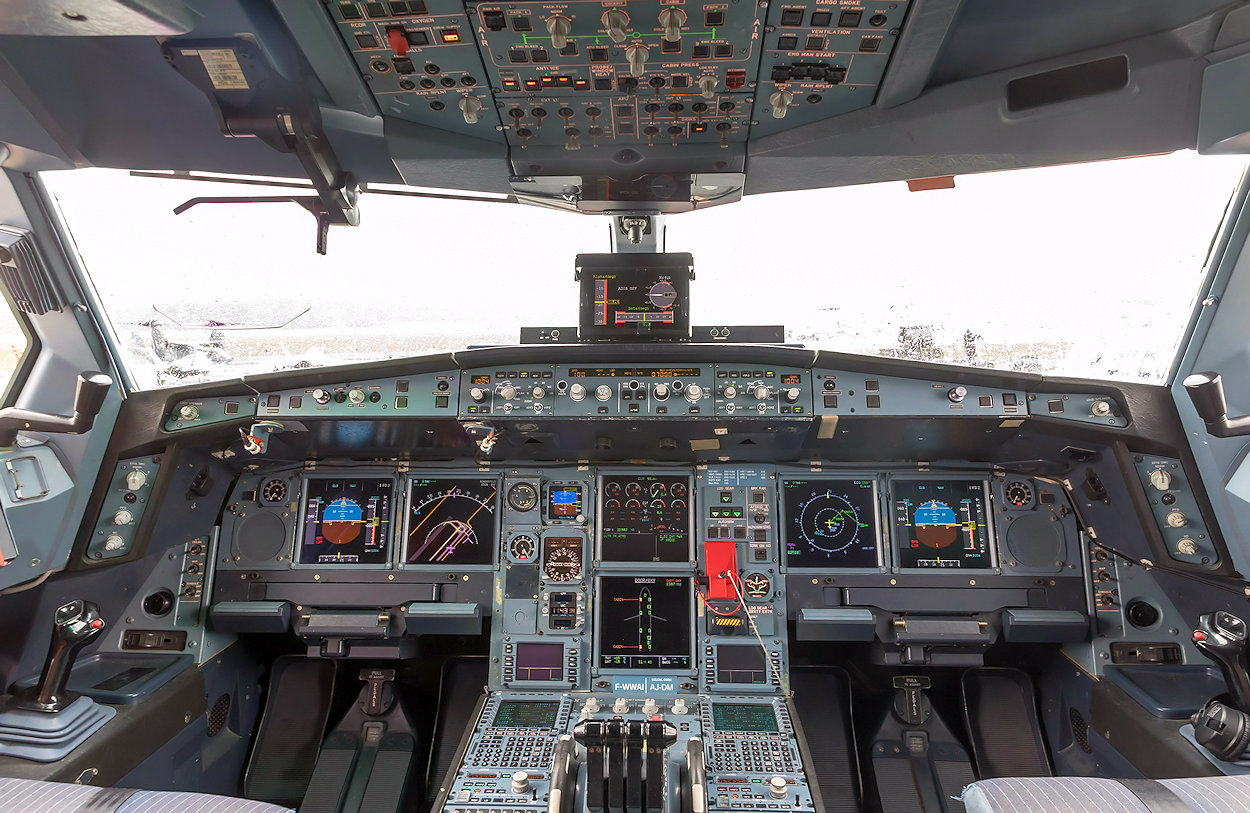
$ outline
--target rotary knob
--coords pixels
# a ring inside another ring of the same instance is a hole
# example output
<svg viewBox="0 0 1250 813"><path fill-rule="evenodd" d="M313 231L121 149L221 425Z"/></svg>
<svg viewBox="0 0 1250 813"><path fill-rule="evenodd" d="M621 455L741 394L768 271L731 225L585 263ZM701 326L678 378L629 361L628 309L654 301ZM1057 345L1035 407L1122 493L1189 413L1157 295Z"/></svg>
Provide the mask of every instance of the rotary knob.
<svg viewBox="0 0 1250 813"><path fill-rule="evenodd" d="M629 20L628 16L622 11L615 9L605 12L602 17L602 21L609 37L616 43L624 42L627 36L625 28L628 24Z"/></svg>
<svg viewBox="0 0 1250 813"><path fill-rule="evenodd" d="M1104 400L1100 400L1093 403L1091 407L1091 412L1094 417L1108 417L1112 412L1110 403Z"/></svg>
<svg viewBox="0 0 1250 813"><path fill-rule="evenodd" d="M459 101L458 106L462 113L465 123L470 125L478 123L479 118L479 113L483 109L483 105L477 98L470 96L465 96Z"/></svg>
<svg viewBox="0 0 1250 813"><path fill-rule="evenodd" d="M727 398L735 398L738 394L735 385L727 385L724 389L724 396Z"/></svg>
<svg viewBox="0 0 1250 813"><path fill-rule="evenodd" d="M600 385L596 387L595 396L599 401L608 401L612 396L612 391L610 387L606 385Z"/></svg>
<svg viewBox="0 0 1250 813"><path fill-rule="evenodd" d="M366 394L362 389L357 388L349 391L348 395L348 399L352 404L357 405L363 404L366 399Z"/></svg>
<svg viewBox="0 0 1250 813"><path fill-rule="evenodd" d="M592 696L586 699L583 708L583 712L589 714L593 714L599 711L601 707L599 700L596 697Z"/></svg>
<svg viewBox="0 0 1250 813"><path fill-rule="evenodd" d="M685 396L689 402L696 402L702 398L703 392L703 388L698 384L689 384L685 389Z"/></svg>
<svg viewBox="0 0 1250 813"><path fill-rule="evenodd" d="M628 701L624 698L618 698L613 702L612 711L615 714L624 714L629 712L630 707Z"/></svg>
<svg viewBox="0 0 1250 813"><path fill-rule="evenodd" d="M772 798L778 799L782 799L786 798L787 792L787 781L783 776L775 775L769 779L769 793Z"/></svg>
<svg viewBox="0 0 1250 813"><path fill-rule="evenodd" d="M121 536L114 534L107 537L104 544L104 549L107 551L114 551L122 549L124 547L125 543Z"/></svg>
<svg viewBox="0 0 1250 813"><path fill-rule="evenodd" d="M567 46L568 42L567 37L571 29L571 22L568 18L557 15L550 18L546 21L546 28L552 39L552 46L557 50L562 50Z"/></svg>
<svg viewBox="0 0 1250 813"><path fill-rule="evenodd" d="M798 401L801 394L800 388L796 387L791 387L782 391L784 399L789 403L793 403Z"/></svg>
<svg viewBox="0 0 1250 813"><path fill-rule="evenodd" d="M533 399L543 399L546 395L546 391L544 387L540 386L536 386L532 388L531 394Z"/></svg>
<svg viewBox="0 0 1250 813"><path fill-rule="evenodd" d="M645 64L649 54L649 47L640 43L634 43L626 47L626 56L630 69L630 73L634 76L641 77L645 69Z"/></svg>
<svg viewBox="0 0 1250 813"><path fill-rule="evenodd" d="M1182 512L1174 511L1168 514L1166 518L1167 524L1172 527L1177 528L1186 526L1189 523L1187 518Z"/></svg>
<svg viewBox="0 0 1250 813"><path fill-rule="evenodd" d="M674 700L672 707L672 713L676 715L684 715L689 711L688 706L684 698L679 697Z"/></svg>
<svg viewBox="0 0 1250 813"><path fill-rule="evenodd" d="M188 404L179 408L179 415L182 420L191 421L198 419L200 415L199 409L196 406Z"/></svg>
<svg viewBox="0 0 1250 813"><path fill-rule="evenodd" d="M582 384L574 383L569 390L569 396L574 401L582 401L586 396L586 389Z"/></svg>
<svg viewBox="0 0 1250 813"><path fill-rule="evenodd" d="M956 386L947 391L947 398L953 403L961 403L966 397L968 392L966 387L962 386Z"/></svg>
<svg viewBox="0 0 1250 813"><path fill-rule="evenodd" d="M528 792L530 788L529 774L524 771L519 771L512 774L511 779L511 790L513 794L523 794Z"/></svg>
<svg viewBox="0 0 1250 813"><path fill-rule="evenodd" d="M785 117L794 94L792 92L784 90L777 90L769 98L769 103L771 107L771 113L774 118L780 119Z"/></svg>
<svg viewBox="0 0 1250 813"><path fill-rule="evenodd" d="M759 385L754 387L752 393L755 398L760 401L767 400L770 395L770 389L765 385Z"/></svg>
<svg viewBox="0 0 1250 813"><path fill-rule="evenodd" d="M131 491L136 491L143 487L147 481L147 476L145 472L137 470L133 470L126 474L125 481L127 489Z"/></svg>
<svg viewBox="0 0 1250 813"><path fill-rule="evenodd" d="M654 388L654 397L658 400L666 400L670 393L670 389L668 385L663 383L657 383Z"/></svg>
<svg viewBox="0 0 1250 813"><path fill-rule="evenodd" d="M703 76L698 81L698 88L703 98L711 99L715 97L718 80L716 76Z"/></svg>
<svg viewBox="0 0 1250 813"><path fill-rule="evenodd" d="M643 703L641 707L641 713L645 715L653 715L657 713L658 709L656 701L651 698L647 698Z"/></svg>
<svg viewBox="0 0 1250 813"><path fill-rule="evenodd" d="M313 390L312 395L314 401L319 404L327 404L332 397L331 392L325 389L319 388Z"/></svg>
<svg viewBox="0 0 1250 813"><path fill-rule="evenodd" d="M118 510L113 517L113 524L118 525L129 525L133 520L133 514L128 510L123 508Z"/></svg>
<svg viewBox="0 0 1250 813"><path fill-rule="evenodd" d="M1149 476L1149 481L1153 487L1160 491L1167 491L1171 487L1172 477L1170 473L1164 469L1154 469Z"/></svg>
<svg viewBox="0 0 1250 813"><path fill-rule="evenodd" d="M1190 556L1196 555L1198 551L1196 543L1190 538L1184 537L1177 541L1176 546L1178 552L1183 555Z"/></svg>
<svg viewBox="0 0 1250 813"><path fill-rule="evenodd" d="M476 387L472 387L469 392L470 398L475 402L480 403L484 401L486 397L486 393L482 388Z"/></svg>
<svg viewBox="0 0 1250 813"><path fill-rule="evenodd" d="M507 384L500 387L500 396L505 400L513 400L517 395L517 391L515 386Z"/></svg>
<svg viewBox="0 0 1250 813"><path fill-rule="evenodd" d="M686 22L687 16L685 12L675 7L670 7L663 10L657 19L664 30L663 39L668 42L672 43L681 42L681 26Z"/></svg>

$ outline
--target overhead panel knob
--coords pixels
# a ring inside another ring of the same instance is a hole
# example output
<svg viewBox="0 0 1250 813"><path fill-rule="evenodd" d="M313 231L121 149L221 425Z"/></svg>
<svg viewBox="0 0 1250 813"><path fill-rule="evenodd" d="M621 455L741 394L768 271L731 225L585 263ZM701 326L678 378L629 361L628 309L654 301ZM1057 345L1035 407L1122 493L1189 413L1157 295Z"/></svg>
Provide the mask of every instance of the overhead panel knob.
<svg viewBox="0 0 1250 813"><path fill-rule="evenodd" d="M479 118L479 113L483 107L482 103L475 97L465 96L459 101L459 108L463 115L465 123L470 125L478 123Z"/></svg>
<svg viewBox="0 0 1250 813"><path fill-rule="evenodd" d="M614 9L604 13L602 20L608 35L614 42L619 43L624 42L627 37L626 28L629 22L628 16L622 11Z"/></svg>
<svg viewBox="0 0 1250 813"><path fill-rule="evenodd" d="M793 93L785 90L778 90L771 95L769 99L772 115L775 119L780 119L785 117L792 99L793 99Z"/></svg>
<svg viewBox="0 0 1250 813"><path fill-rule="evenodd" d="M505 400L511 400L515 398L517 394L516 386L506 384L500 388L500 395Z"/></svg>
<svg viewBox="0 0 1250 813"><path fill-rule="evenodd" d="M675 7L670 7L663 10L659 16L659 23L664 29L663 39L669 42L679 42L681 38L681 26L686 22L687 16L685 12Z"/></svg>
<svg viewBox="0 0 1250 813"><path fill-rule="evenodd" d="M1176 548L1180 554L1188 556L1193 556L1198 553L1198 549L1194 540L1188 537L1184 537L1177 541Z"/></svg>
<svg viewBox="0 0 1250 813"><path fill-rule="evenodd" d="M630 69L631 74L637 77L641 77L645 68L645 64L649 53L649 47L640 43L634 43L626 47L626 54Z"/></svg>
<svg viewBox="0 0 1250 813"><path fill-rule="evenodd" d="M570 398L574 401L581 401L585 398L587 393L583 384L575 383L570 386L569 392Z"/></svg>
<svg viewBox="0 0 1250 813"><path fill-rule="evenodd" d="M486 394L482 388L476 387L472 387L469 392L470 398L475 402L480 403L485 400Z"/></svg>
<svg viewBox="0 0 1250 813"><path fill-rule="evenodd" d="M702 76L698 81L698 87L703 98L711 99L715 97L718 81L716 76Z"/></svg>
<svg viewBox="0 0 1250 813"><path fill-rule="evenodd" d="M562 50L567 46L568 42L567 38L571 28L571 23L569 19L562 16L557 15L549 18L546 22L546 28L552 39L552 47L558 51Z"/></svg>
<svg viewBox="0 0 1250 813"><path fill-rule="evenodd" d="M703 392L703 388L697 384L690 384L685 389L685 397L692 402L696 402L701 399Z"/></svg>

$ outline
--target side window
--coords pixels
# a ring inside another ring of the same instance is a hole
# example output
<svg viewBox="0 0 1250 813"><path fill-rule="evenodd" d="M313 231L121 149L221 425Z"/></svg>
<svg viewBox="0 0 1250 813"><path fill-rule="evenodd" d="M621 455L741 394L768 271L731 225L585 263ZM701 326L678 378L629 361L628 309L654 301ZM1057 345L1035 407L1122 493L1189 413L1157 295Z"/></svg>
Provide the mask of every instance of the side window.
<svg viewBox="0 0 1250 813"><path fill-rule="evenodd" d="M32 342L24 321L20 319L7 296L0 296L0 392L3 396L0 400L0 405L9 403L13 394L11 389L22 367L22 362L32 350Z"/></svg>

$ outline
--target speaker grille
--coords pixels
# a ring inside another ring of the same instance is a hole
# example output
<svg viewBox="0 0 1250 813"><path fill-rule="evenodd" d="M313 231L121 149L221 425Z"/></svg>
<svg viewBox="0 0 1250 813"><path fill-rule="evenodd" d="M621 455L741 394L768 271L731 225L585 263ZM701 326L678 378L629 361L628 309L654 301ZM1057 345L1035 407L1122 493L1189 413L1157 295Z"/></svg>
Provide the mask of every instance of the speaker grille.
<svg viewBox="0 0 1250 813"><path fill-rule="evenodd" d="M1069 712L1069 718L1074 740L1083 752L1089 754L1092 750L1089 743L1088 732L1088 724L1081 714L1074 708L1070 707Z"/></svg>
<svg viewBox="0 0 1250 813"><path fill-rule="evenodd" d="M223 729L227 721L231 703L230 694L221 694L207 713L207 737L214 737Z"/></svg>

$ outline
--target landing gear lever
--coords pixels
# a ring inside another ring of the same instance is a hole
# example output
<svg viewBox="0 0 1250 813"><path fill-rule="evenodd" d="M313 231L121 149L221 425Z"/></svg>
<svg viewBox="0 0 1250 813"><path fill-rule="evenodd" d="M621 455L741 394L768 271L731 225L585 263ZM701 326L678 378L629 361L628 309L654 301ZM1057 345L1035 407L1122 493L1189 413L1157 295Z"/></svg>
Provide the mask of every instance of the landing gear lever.
<svg viewBox="0 0 1250 813"><path fill-rule="evenodd" d="M1246 622L1228 612L1219 611L1201 615L1192 634L1193 643L1201 652L1219 665L1236 707L1243 712L1250 713L1250 664L1247 651L1250 644Z"/></svg>
<svg viewBox="0 0 1250 813"><path fill-rule="evenodd" d="M90 601L74 600L55 610L51 643L39 681L35 686L18 692L11 701L11 707L54 713L65 709L78 696L66 691L66 685L76 657L83 647L100 635L105 626L99 606Z"/></svg>

